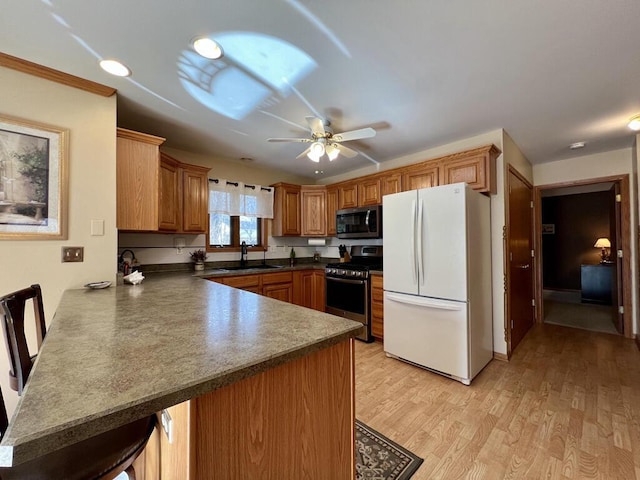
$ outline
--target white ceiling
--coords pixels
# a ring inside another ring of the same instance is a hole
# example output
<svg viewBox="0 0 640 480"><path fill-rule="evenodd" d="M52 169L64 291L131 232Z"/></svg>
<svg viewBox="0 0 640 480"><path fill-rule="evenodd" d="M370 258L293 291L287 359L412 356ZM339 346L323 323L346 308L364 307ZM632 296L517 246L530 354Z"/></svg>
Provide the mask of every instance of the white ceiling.
<svg viewBox="0 0 640 480"><path fill-rule="evenodd" d="M527 1L521 0L330 0L312 2L305 0L107 0L0 0L0 51L118 88L118 126L167 137L167 146L234 159L252 157L257 164L309 176L319 167L328 177L371 164L363 155L315 164L306 158L295 159L305 144L266 143L268 137L304 137L304 117L314 113L304 102L331 121L335 132L373 126L378 132L376 138L346 143L380 162L504 127L532 164L632 146L634 134L625 126L629 118L640 111L640 2L636 0ZM241 120L226 117L204 106L187 93L179 79L178 60L195 36L235 31L252 32L276 37L302 50L315 61L316 67L290 89L277 90ZM98 69L97 58L118 58L134 72L128 80L111 76ZM568 144L585 140L586 149L569 151Z"/></svg>

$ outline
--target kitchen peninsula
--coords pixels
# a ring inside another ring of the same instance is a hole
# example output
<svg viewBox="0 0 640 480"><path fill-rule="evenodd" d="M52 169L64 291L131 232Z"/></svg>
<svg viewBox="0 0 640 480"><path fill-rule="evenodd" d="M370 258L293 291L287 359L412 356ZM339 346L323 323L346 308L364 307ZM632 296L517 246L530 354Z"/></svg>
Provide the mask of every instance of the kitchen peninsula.
<svg viewBox="0 0 640 480"><path fill-rule="evenodd" d="M169 407L188 401L187 440L180 455L187 464L176 478L195 479L214 478L349 478L353 477L354 394L353 389L353 337L361 331L359 323L211 282L186 274L151 274L142 284L118 286L100 290L77 289L65 291L26 388L0 447L0 465L16 464Z"/></svg>

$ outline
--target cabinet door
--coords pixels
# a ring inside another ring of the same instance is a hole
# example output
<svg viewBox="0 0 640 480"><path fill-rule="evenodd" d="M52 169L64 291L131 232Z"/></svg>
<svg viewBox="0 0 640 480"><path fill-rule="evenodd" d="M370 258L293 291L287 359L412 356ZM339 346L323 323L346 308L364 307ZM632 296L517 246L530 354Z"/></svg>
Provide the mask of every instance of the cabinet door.
<svg viewBox="0 0 640 480"><path fill-rule="evenodd" d="M116 179L117 206L116 213L117 217L116 222L117 229L133 231L154 231L158 229L158 200L160 157L159 146L165 139L123 129L117 129Z"/></svg>
<svg viewBox="0 0 640 480"><path fill-rule="evenodd" d="M485 167L485 155L476 155L476 156L448 162L442 163L443 184L449 184L461 182L468 183L472 188L484 191L486 184L486 177L487 171Z"/></svg>
<svg viewBox="0 0 640 480"><path fill-rule="evenodd" d="M275 189L274 210L274 217L272 225L272 236L299 236L301 233L301 224L300 197L301 189L299 185L279 183L274 185Z"/></svg>
<svg viewBox="0 0 640 480"><path fill-rule="evenodd" d="M181 214L182 210L181 203L181 195L182 191L181 186L181 170L178 162L162 154L160 165L159 213L158 226L160 230L176 231L180 229L181 223Z"/></svg>
<svg viewBox="0 0 640 480"><path fill-rule="evenodd" d="M183 169L183 217L182 228L184 232L195 233L205 233L207 228L208 202L208 181L206 169L202 170L186 166Z"/></svg>
<svg viewBox="0 0 640 480"><path fill-rule="evenodd" d="M261 276L258 274L254 274L252 275L244 275L228 277L224 277L220 279L220 283L233 287L260 294L261 293Z"/></svg>
<svg viewBox="0 0 640 480"><path fill-rule="evenodd" d="M359 206L377 205L382 203L381 202L380 178L366 178L364 179L358 182L358 202Z"/></svg>
<svg viewBox="0 0 640 480"><path fill-rule="evenodd" d="M439 185L438 180L438 166L434 164L435 165L424 166L417 168L410 168L406 170L402 176L402 190L405 191L414 190L431 187Z"/></svg>
<svg viewBox="0 0 640 480"><path fill-rule="evenodd" d="M357 184L354 182L342 185L339 186L339 209L353 208L358 206L358 191Z"/></svg>
<svg viewBox="0 0 640 480"><path fill-rule="evenodd" d="M191 401L187 401L182 403L168 408L159 413L160 445L160 480L182 480L190 478L190 449L193 447L191 439L194 434L191 427L192 418L191 405ZM164 426L162 419L164 414Z"/></svg>
<svg viewBox="0 0 640 480"><path fill-rule="evenodd" d="M287 283L263 285L262 293L264 296L272 298L283 301L288 303L292 303L293 297L293 287L291 282Z"/></svg>
<svg viewBox="0 0 640 480"><path fill-rule="evenodd" d="M325 297L326 293L325 276L325 272L322 270L313 270L313 302L311 306L313 309L324 312L325 310Z"/></svg>
<svg viewBox="0 0 640 480"><path fill-rule="evenodd" d="M293 283L294 286L292 303L309 308L313 308L313 270L299 270L294 272Z"/></svg>
<svg viewBox="0 0 640 480"><path fill-rule="evenodd" d="M401 192L402 190L401 173L393 173L385 176L381 178L381 192L382 196Z"/></svg>
<svg viewBox="0 0 640 480"><path fill-rule="evenodd" d="M339 193L337 188L327 188L326 206L327 214L327 235L331 236L335 236L337 232L336 229L336 211L338 210L339 200Z"/></svg>
<svg viewBox="0 0 640 480"><path fill-rule="evenodd" d="M302 227L301 232L303 236L326 236L327 228L326 191L326 187L304 186L301 191Z"/></svg>

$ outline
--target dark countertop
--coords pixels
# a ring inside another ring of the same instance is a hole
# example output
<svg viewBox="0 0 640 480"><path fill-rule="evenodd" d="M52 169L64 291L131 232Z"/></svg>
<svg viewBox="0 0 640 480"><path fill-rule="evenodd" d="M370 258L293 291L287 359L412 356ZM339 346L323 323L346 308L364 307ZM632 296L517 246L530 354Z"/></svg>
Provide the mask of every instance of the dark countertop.
<svg viewBox="0 0 640 480"><path fill-rule="evenodd" d="M65 291L9 428L0 444L0 465L7 466L25 461L240 380L283 363L354 337L362 327L360 323L272 299L201 279L191 273L157 273L148 275L141 285L126 285L99 290L79 289Z"/></svg>

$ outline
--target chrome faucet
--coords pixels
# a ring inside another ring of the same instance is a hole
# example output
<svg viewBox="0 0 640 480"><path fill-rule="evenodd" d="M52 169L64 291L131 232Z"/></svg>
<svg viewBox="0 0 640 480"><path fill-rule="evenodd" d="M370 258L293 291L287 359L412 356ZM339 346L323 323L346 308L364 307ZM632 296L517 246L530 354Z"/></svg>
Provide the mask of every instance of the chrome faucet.
<svg viewBox="0 0 640 480"><path fill-rule="evenodd" d="M241 247L241 256L240 263L241 267L242 267L246 266L247 262L247 256L248 252L246 242L242 240Z"/></svg>

